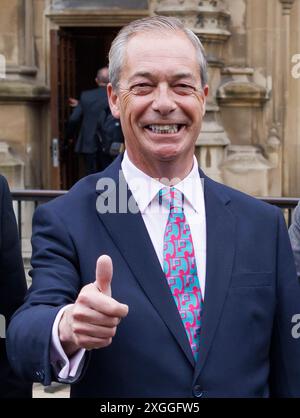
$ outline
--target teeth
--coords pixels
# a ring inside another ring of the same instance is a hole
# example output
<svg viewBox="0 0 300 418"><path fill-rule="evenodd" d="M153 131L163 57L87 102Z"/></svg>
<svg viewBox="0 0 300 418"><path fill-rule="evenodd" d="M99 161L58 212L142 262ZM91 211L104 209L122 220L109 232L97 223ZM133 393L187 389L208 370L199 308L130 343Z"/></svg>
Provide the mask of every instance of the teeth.
<svg viewBox="0 0 300 418"><path fill-rule="evenodd" d="M153 133L162 134L170 134L177 133L179 129L179 125L175 124L171 124L173 125L149 125L149 130L150 128Z"/></svg>

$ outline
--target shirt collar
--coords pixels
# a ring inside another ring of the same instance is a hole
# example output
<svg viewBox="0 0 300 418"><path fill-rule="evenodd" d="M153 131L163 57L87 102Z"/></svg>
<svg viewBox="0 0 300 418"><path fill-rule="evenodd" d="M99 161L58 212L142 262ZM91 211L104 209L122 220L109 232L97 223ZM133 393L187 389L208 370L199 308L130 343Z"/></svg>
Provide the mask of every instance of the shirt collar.
<svg viewBox="0 0 300 418"><path fill-rule="evenodd" d="M160 189L166 186L157 179L151 177L142 171L133 164L129 158L127 151L125 151L122 163L122 170L126 181L138 206L141 213L144 213L147 208L157 195ZM201 203L203 200L203 189L199 173L198 165L195 155L194 158L194 163L191 172L182 180L174 186L183 193L186 203L191 205L194 210L199 213L201 212Z"/></svg>

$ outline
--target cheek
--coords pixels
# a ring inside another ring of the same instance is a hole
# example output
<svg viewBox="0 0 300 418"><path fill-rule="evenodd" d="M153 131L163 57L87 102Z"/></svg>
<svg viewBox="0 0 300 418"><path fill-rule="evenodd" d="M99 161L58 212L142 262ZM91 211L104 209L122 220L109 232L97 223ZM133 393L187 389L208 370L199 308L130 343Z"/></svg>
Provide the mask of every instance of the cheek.
<svg viewBox="0 0 300 418"><path fill-rule="evenodd" d="M201 106L201 109L204 105L205 98L204 95L198 92L196 92L190 97L196 102L198 106Z"/></svg>
<svg viewBox="0 0 300 418"><path fill-rule="evenodd" d="M204 108L204 102L203 98L201 94L194 93L188 96L183 96L180 101L177 101L177 105L179 109L180 109L192 120L198 119L201 118L202 120L202 116Z"/></svg>
<svg viewBox="0 0 300 418"><path fill-rule="evenodd" d="M120 108L123 115L125 114L126 115L127 110L130 105L130 92L125 92L127 93L123 93L120 99Z"/></svg>
<svg viewBox="0 0 300 418"><path fill-rule="evenodd" d="M192 115L193 120L196 120L202 122L203 117L205 112L205 104L203 99L202 96L195 95L194 97L193 95L193 101L194 102L190 103L189 109L190 115Z"/></svg>
<svg viewBox="0 0 300 418"><path fill-rule="evenodd" d="M140 126L140 122L146 114L149 104L143 97L138 97L131 94L126 94L122 99L121 111L122 115L122 119L128 123L133 125L133 128Z"/></svg>

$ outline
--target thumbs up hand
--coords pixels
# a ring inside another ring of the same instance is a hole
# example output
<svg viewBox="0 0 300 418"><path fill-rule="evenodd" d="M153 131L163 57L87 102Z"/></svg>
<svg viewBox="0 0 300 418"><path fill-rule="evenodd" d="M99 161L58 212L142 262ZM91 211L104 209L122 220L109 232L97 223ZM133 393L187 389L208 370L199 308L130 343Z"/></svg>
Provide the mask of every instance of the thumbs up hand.
<svg viewBox="0 0 300 418"><path fill-rule="evenodd" d="M98 257L96 268L96 279L95 283L98 289L109 297L111 297L111 284L113 272L113 268L112 261L110 257L106 255L105 255Z"/></svg>
<svg viewBox="0 0 300 418"><path fill-rule="evenodd" d="M112 340L116 333L118 325L121 319L127 316L128 312L128 306L120 303L111 297L111 284L113 272L113 267L111 258L107 255L103 255L97 259L95 282L85 286L81 290L75 303L65 310L60 320L58 329L60 341L65 352L69 357L81 348L90 350L105 347L111 344Z"/></svg>

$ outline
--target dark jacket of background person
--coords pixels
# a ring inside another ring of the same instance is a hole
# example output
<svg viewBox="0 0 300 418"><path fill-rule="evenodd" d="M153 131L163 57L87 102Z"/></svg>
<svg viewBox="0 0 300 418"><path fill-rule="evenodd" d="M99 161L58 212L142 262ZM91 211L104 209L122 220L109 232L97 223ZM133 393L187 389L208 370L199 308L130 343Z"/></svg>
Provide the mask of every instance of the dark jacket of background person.
<svg viewBox="0 0 300 418"><path fill-rule="evenodd" d="M293 222L289 229L289 233L292 247L294 255L298 277L300 277L300 201L295 209Z"/></svg>
<svg viewBox="0 0 300 418"><path fill-rule="evenodd" d="M101 110L105 110L108 111L109 107L107 98L106 87L102 86L95 89L82 92L78 106L76 106L70 117L68 127L68 138L75 138L79 131L75 147L75 152L79 153L90 154L96 153L100 148L99 138L97 137L98 127L100 122Z"/></svg>
<svg viewBox="0 0 300 418"><path fill-rule="evenodd" d="M10 194L7 182L3 176L0 176L0 313L6 320L6 326L14 312L22 303L26 290L26 283L23 266L16 223ZM18 398L31 397L31 384L25 383L15 376L8 362L4 338L0 338L0 398Z"/></svg>

